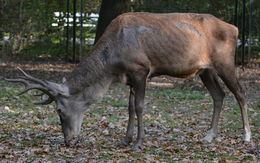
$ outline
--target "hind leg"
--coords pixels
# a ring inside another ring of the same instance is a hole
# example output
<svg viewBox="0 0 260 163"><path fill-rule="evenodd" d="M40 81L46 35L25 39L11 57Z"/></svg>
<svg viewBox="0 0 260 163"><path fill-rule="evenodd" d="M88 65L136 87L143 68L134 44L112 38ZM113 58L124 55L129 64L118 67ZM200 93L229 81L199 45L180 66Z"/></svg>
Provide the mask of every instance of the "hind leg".
<svg viewBox="0 0 260 163"><path fill-rule="evenodd" d="M223 101L225 95L218 82L216 74L210 70L205 70L200 76L201 79L204 85L205 85L213 99L214 107L214 108L211 125L210 129L207 134L202 140L207 142L211 142L217 134L217 129L220 113L222 109Z"/></svg>
<svg viewBox="0 0 260 163"><path fill-rule="evenodd" d="M247 111L247 107L248 109L246 102L245 93L243 89L239 83L236 77L235 72L235 68L222 66L221 69L219 66L218 70L218 74L230 90L234 95L240 107L243 124L244 132L244 141L249 142L250 142L251 138L251 132L249 124L248 116Z"/></svg>

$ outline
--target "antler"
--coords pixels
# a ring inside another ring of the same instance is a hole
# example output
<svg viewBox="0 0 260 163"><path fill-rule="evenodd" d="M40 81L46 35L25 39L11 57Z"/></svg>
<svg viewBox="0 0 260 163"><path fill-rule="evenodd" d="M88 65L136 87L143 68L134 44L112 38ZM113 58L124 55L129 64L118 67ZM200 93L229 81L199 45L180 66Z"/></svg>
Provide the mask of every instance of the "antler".
<svg viewBox="0 0 260 163"><path fill-rule="evenodd" d="M24 72L21 68L18 67L16 68L24 74L24 76L20 76L20 78L31 81L32 82L33 82L37 83L41 85L45 88L47 88L47 90L52 91L55 93L55 96L58 92L54 89L44 80L38 79Z"/></svg>
<svg viewBox="0 0 260 163"><path fill-rule="evenodd" d="M16 79L3 79L9 82L20 83L21 83L25 86L25 90L16 95L19 96L29 91L34 89L42 91L44 93L42 93L37 96L45 94L48 95L48 98L42 101L34 103L35 104L40 104L44 105L49 104L55 100L55 96L56 96L58 92L56 90L49 86L47 82L43 80L38 79L29 75L22 70L22 69L18 67L18 70L22 72L24 76L20 76Z"/></svg>

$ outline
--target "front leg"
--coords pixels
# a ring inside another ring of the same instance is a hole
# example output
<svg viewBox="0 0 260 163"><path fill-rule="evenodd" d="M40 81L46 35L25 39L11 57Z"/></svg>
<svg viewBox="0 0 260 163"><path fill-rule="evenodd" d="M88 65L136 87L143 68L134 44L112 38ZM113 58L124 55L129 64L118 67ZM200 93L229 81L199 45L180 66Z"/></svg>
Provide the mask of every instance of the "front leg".
<svg viewBox="0 0 260 163"><path fill-rule="evenodd" d="M137 150L141 149L142 144L143 142L144 136L144 132L143 115L143 111L144 103L145 91L147 74L146 71L138 71L140 72L136 73L134 85L135 99L135 111L137 116L138 126L138 130L137 139L132 148L133 150Z"/></svg>
<svg viewBox="0 0 260 163"><path fill-rule="evenodd" d="M120 146L124 146L128 145L132 142L132 138L134 133L134 125L135 115L134 98L134 91L132 87L130 87L129 106L128 104L128 107L129 117L127 129L126 135L124 139L118 144L116 145Z"/></svg>

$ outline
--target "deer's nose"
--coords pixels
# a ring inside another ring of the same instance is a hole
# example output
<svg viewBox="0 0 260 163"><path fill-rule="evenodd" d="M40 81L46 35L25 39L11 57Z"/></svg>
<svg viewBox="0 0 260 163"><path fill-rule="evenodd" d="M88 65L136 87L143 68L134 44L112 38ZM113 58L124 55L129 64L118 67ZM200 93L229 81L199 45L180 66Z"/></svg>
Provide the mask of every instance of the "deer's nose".
<svg viewBox="0 0 260 163"><path fill-rule="evenodd" d="M65 145L68 147L73 146L77 144L79 140L79 137L75 136L70 139L65 139Z"/></svg>
<svg viewBox="0 0 260 163"><path fill-rule="evenodd" d="M71 145L71 141L70 140L66 140L65 138L65 145L68 147L72 146Z"/></svg>

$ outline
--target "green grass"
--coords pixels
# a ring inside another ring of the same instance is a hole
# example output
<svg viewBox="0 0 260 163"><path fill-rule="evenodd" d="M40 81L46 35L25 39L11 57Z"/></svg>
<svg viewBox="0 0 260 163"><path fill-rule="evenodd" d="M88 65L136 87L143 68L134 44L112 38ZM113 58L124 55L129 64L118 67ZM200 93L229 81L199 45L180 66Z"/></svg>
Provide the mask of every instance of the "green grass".
<svg viewBox="0 0 260 163"><path fill-rule="evenodd" d="M128 102L124 101L114 101L110 102L110 105L114 107L124 107L128 106Z"/></svg>
<svg viewBox="0 0 260 163"><path fill-rule="evenodd" d="M111 116L109 119L110 124L111 123L115 123L120 120L121 117L117 116Z"/></svg>
<svg viewBox="0 0 260 163"><path fill-rule="evenodd" d="M168 89L166 89L161 92L163 93L158 94L165 97L166 96L167 96L172 99L177 98L175 99L182 100L196 100L205 98L205 97L202 93L198 92L192 92L188 90L181 91L181 92L174 90Z"/></svg>
<svg viewBox="0 0 260 163"><path fill-rule="evenodd" d="M110 160L111 159L111 155L107 154L103 154L98 158L101 160Z"/></svg>

